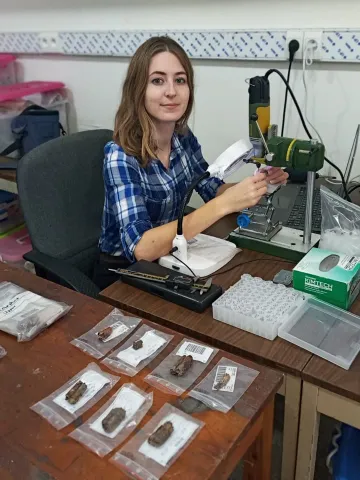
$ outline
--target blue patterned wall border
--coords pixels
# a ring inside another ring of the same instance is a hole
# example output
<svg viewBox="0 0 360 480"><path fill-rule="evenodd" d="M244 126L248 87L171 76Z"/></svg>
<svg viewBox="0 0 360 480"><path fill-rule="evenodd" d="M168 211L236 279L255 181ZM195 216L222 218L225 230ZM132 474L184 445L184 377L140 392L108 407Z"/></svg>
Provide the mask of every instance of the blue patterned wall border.
<svg viewBox="0 0 360 480"><path fill-rule="evenodd" d="M107 32L60 33L64 54L79 55L99 55L122 56L132 56L139 45L149 37L165 33L181 44L191 58L220 59L283 59L286 43L286 32L282 31L270 32L271 31L254 32L227 31L217 32L213 31L183 32L170 31L164 32L128 32L113 31Z"/></svg>
<svg viewBox="0 0 360 480"><path fill-rule="evenodd" d="M41 53L41 47L38 38L38 33L34 32L33 33L19 32L10 33L6 32L7 33L0 33L0 52L19 53Z"/></svg>
<svg viewBox="0 0 360 480"><path fill-rule="evenodd" d="M166 34L178 41L192 58L221 59L260 59L279 60L284 59L286 43L286 31L188 31L184 32L170 31L135 31L129 32L121 31L103 32L59 32L60 53L68 55L132 56L139 45L149 37L161 34ZM41 46L36 33L0 33L0 51L16 53L42 53Z"/></svg>
<svg viewBox="0 0 360 480"><path fill-rule="evenodd" d="M360 30L347 31L325 30L322 36L322 61L352 62L360 62Z"/></svg>
<svg viewBox="0 0 360 480"><path fill-rule="evenodd" d="M181 44L192 59L239 59L262 60L287 60L286 43L286 38L289 31L281 30L269 31L225 31L124 31L58 32L58 52L67 55L85 55L127 57L132 56L139 45L149 37L161 34L169 35ZM321 61L360 62L360 30L333 30L323 30L322 35ZM0 52L39 54L48 52L42 51L38 32L2 32L0 36Z"/></svg>

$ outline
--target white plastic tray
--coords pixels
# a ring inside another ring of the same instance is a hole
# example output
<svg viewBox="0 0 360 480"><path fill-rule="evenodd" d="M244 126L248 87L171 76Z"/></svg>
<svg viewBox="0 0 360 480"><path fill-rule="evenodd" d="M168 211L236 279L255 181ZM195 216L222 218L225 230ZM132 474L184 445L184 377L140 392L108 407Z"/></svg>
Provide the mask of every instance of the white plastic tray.
<svg viewBox="0 0 360 480"><path fill-rule="evenodd" d="M214 319L218 320L262 337L273 340L277 337L279 328L283 323L289 319L289 315L303 304L307 295L302 292L268 281L252 276L248 274L244 274L238 282L231 287L212 304Z"/></svg>
<svg viewBox="0 0 360 480"><path fill-rule="evenodd" d="M308 298L301 308L297 310L290 316L289 320L279 328L279 336L345 369L349 369L360 350L360 317L322 301L312 298Z"/></svg>

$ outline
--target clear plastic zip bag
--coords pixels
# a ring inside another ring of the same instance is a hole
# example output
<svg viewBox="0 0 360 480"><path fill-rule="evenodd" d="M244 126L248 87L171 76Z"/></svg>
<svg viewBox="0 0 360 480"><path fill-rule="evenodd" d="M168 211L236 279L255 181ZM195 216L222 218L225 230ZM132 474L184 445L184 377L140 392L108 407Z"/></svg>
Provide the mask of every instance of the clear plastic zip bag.
<svg viewBox="0 0 360 480"><path fill-rule="evenodd" d="M184 339L152 372L145 377L146 382L162 391L175 395L180 395L192 385L203 372L218 352L218 349L213 348L189 339Z"/></svg>
<svg viewBox="0 0 360 480"><path fill-rule="evenodd" d="M1 345L0 347L0 359L4 357L7 353L7 352Z"/></svg>
<svg viewBox="0 0 360 480"><path fill-rule="evenodd" d="M42 331L67 313L73 307L64 303L51 300L26 290L19 286L10 282L0 282L0 330L15 336L19 342L27 341L31 340L35 337Z"/></svg>
<svg viewBox="0 0 360 480"><path fill-rule="evenodd" d="M54 427L58 430L64 428L85 412L110 391L115 384L119 381L119 377L104 372L94 363L90 363L87 367L82 370L61 387L47 397L38 402L30 408L44 418Z"/></svg>
<svg viewBox="0 0 360 480"><path fill-rule="evenodd" d="M360 256L360 207L343 199L339 196L322 185L320 190L321 198L321 209L322 213L321 236L319 248L338 253Z"/></svg>
<svg viewBox="0 0 360 480"><path fill-rule="evenodd" d="M246 391L257 376L259 372L223 357L205 378L190 391L188 395L202 402L211 408L226 413L230 411Z"/></svg>
<svg viewBox="0 0 360 480"><path fill-rule="evenodd" d="M126 444L109 461L134 478L145 480L158 480L168 469L188 446L200 431L205 424L204 423L177 409L169 404L165 404L147 424Z"/></svg>
<svg viewBox="0 0 360 480"><path fill-rule="evenodd" d="M163 350L172 339L173 336L152 328L146 325L142 325L132 336L125 341L123 345L113 352L101 362L116 372L123 373L131 377L135 376L138 373Z"/></svg>
<svg viewBox="0 0 360 480"><path fill-rule="evenodd" d="M98 359L104 356L109 352L135 329L141 321L141 319L136 317L124 316L121 311L115 308L106 317L90 330L79 337L72 340L70 343L86 353Z"/></svg>
<svg viewBox="0 0 360 480"><path fill-rule="evenodd" d="M121 444L132 432L141 421L151 407L153 402L153 394L142 391L133 384L124 384L116 394L104 405L85 423L69 434L69 436L81 443L101 457L103 457Z"/></svg>

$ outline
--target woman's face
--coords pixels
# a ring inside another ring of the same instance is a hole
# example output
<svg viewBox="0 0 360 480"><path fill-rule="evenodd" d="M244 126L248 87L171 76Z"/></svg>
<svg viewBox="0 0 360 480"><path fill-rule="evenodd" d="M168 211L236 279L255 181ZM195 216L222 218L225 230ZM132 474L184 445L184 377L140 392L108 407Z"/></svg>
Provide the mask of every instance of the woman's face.
<svg viewBox="0 0 360 480"><path fill-rule="evenodd" d="M171 122L175 124L183 115L187 109L190 93L185 70L176 56L169 52L163 52L154 56L150 63L147 88L145 95L145 108L155 122Z"/></svg>

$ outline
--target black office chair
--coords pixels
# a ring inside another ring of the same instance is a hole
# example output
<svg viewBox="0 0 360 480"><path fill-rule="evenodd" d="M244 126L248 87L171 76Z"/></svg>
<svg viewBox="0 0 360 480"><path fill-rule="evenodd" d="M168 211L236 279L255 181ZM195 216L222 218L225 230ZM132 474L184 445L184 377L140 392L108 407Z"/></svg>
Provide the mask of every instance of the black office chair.
<svg viewBox="0 0 360 480"><path fill-rule="evenodd" d="M32 150L20 160L17 171L17 179L20 202L34 249L23 257L34 263L37 275L93 297L98 295L99 289L91 280L94 266L98 256L98 244L101 228L101 220L104 201L104 191L102 169L105 144L112 139L112 131L103 129L83 132L49 141Z"/></svg>

